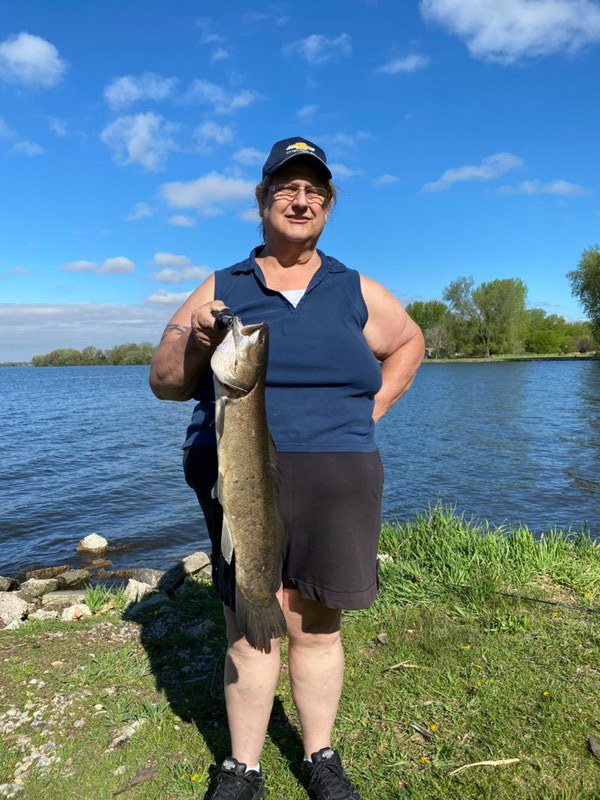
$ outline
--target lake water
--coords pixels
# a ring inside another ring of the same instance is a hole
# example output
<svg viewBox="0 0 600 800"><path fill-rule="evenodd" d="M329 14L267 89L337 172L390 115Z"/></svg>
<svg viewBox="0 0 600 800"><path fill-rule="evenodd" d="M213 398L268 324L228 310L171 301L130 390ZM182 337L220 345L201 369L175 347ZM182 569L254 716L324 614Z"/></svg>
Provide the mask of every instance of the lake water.
<svg viewBox="0 0 600 800"><path fill-rule="evenodd" d="M48 368L0 367L0 575L64 562L76 566L86 562L74 549L81 537L97 531L113 545L109 556L116 567L143 565L164 568L183 555L207 545L206 529L194 495L182 478L180 448L193 403L160 402L148 390L148 367L100 367ZM554 528L588 531L600 539L600 362L513 362L489 364L425 364L410 391L378 425L378 440L386 472L384 515L387 520L407 520L441 500L467 516L507 525L525 524L537 532Z"/></svg>

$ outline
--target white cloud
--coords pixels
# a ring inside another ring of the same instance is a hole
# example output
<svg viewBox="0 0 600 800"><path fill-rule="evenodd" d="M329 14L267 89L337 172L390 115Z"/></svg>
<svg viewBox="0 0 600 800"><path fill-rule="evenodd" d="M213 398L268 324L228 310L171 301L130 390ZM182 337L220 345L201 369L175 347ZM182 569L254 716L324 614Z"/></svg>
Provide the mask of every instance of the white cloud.
<svg viewBox="0 0 600 800"><path fill-rule="evenodd" d="M194 133L194 137L198 142L201 149L207 149L212 142L219 145L228 144L233 139L233 131L230 126L221 126L216 123L211 121L207 121L197 127Z"/></svg>
<svg viewBox="0 0 600 800"><path fill-rule="evenodd" d="M400 178L391 174L384 174L371 181L376 185L389 185L394 184L400 181Z"/></svg>
<svg viewBox="0 0 600 800"><path fill-rule="evenodd" d="M228 59L229 55L228 51L221 47L218 47L212 54L210 59L210 63L216 63L220 61Z"/></svg>
<svg viewBox="0 0 600 800"><path fill-rule="evenodd" d="M153 171L162 169L170 152L178 149L172 136L178 129L178 125L169 122L159 115L150 112L131 116L120 117L106 127L100 135L101 141L113 150L115 162L124 165L138 162L147 170Z"/></svg>
<svg viewBox="0 0 600 800"><path fill-rule="evenodd" d="M213 171L195 180L184 182L170 182L162 185L161 192L170 207L177 208L193 208L206 215L218 210L214 204L226 205L248 200L253 197L255 185L253 182L237 178L232 178Z"/></svg>
<svg viewBox="0 0 600 800"><path fill-rule="evenodd" d="M467 165L447 170L442 175L437 181L427 183L422 187L422 191L429 192L438 192L447 189L455 183L475 180L480 181L486 181L495 179L509 171L523 165L522 159L510 153L499 153L484 158L479 165Z"/></svg>
<svg viewBox="0 0 600 800"><path fill-rule="evenodd" d="M166 267L184 267L190 265L190 258L184 255L179 255L168 252L161 251L154 254L151 264L155 266Z"/></svg>
<svg viewBox="0 0 600 800"><path fill-rule="evenodd" d="M146 303L157 305L179 306L188 298L192 291L177 293L168 292L165 290L160 290L144 298Z"/></svg>
<svg viewBox="0 0 600 800"><path fill-rule="evenodd" d="M189 228L197 226L197 221L192 217L184 215L174 215L168 219L168 224L172 226L179 227Z"/></svg>
<svg viewBox="0 0 600 800"><path fill-rule="evenodd" d="M51 130L54 133L58 136L63 137L67 135L67 124L65 120L51 116L47 117L48 123Z"/></svg>
<svg viewBox="0 0 600 800"><path fill-rule="evenodd" d="M101 263L83 260L68 263L62 267L63 270L71 272L76 271L84 271L93 272L99 274L126 274L135 272L135 265L130 259L120 256L107 259Z"/></svg>
<svg viewBox="0 0 600 800"><path fill-rule="evenodd" d="M25 275L30 274L30 270L24 267L17 266L8 270L4 272L0 273L0 279L6 279L11 277Z"/></svg>
<svg viewBox="0 0 600 800"><path fill-rule="evenodd" d="M98 266L97 262L93 262L85 260L80 260L78 261L70 262L64 265L62 269L65 271L96 271Z"/></svg>
<svg viewBox="0 0 600 800"><path fill-rule="evenodd" d="M260 221L260 216L256 207L242 211L238 214L238 218L244 221L252 222L257 223Z"/></svg>
<svg viewBox="0 0 600 800"><path fill-rule="evenodd" d="M122 109L142 100L160 101L168 97L176 90L177 80L173 78L166 78L156 74L147 72L139 76L129 75L114 79L104 90L104 98L113 111Z"/></svg>
<svg viewBox="0 0 600 800"><path fill-rule="evenodd" d="M362 171L359 169L352 169L341 163L330 163L329 166L333 175L334 180L338 178L350 178L362 174Z"/></svg>
<svg viewBox="0 0 600 800"><path fill-rule="evenodd" d="M203 280L211 273L208 268L197 266L191 266L184 269L178 270L170 268L166 268L156 273L154 273L149 277L153 280L164 283L170 283L174 284L192 280L196 281Z"/></svg>
<svg viewBox="0 0 600 800"><path fill-rule="evenodd" d="M558 179L544 183L536 179L532 180L524 181L516 186L503 186L498 188L498 193L508 195L529 195L548 194L566 197L590 194L590 190L578 185L564 180Z"/></svg>
<svg viewBox="0 0 600 800"><path fill-rule="evenodd" d="M49 88L59 83L66 69L66 64L60 57L57 49L54 45L40 37L23 32L12 36L0 43L0 78L9 83L19 84L28 87L36 87Z"/></svg>
<svg viewBox="0 0 600 800"><path fill-rule="evenodd" d="M548 55L563 51L576 51L584 45L600 41L600 5L590 0L420 0L420 11L425 20L439 23L465 41L472 57L508 64L524 58Z"/></svg>
<svg viewBox="0 0 600 800"><path fill-rule="evenodd" d="M34 354L45 353L60 347L73 347L77 349L90 345L90 331L93 335L93 344L101 348L106 348L128 341L149 341L158 342L165 324L172 312L187 296L187 292L180 295L170 295L157 303L148 299L143 303L133 305L92 303L66 303L62 304L36 303L0 303L0 361L17 360L29 360Z"/></svg>
<svg viewBox="0 0 600 800"><path fill-rule="evenodd" d="M322 34L314 34L285 46L283 50L285 55L290 56L297 54L304 58L310 64L317 65L332 61L336 61L351 56L352 52L351 37L345 32L334 38L330 38Z"/></svg>
<svg viewBox="0 0 600 800"><path fill-rule="evenodd" d="M16 134L6 123L2 117L0 117L0 139L10 139L15 138Z"/></svg>
<svg viewBox="0 0 600 800"><path fill-rule="evenodd" d="M238 149L233 155L233 159L242 164L250 166L251 165L261 164L266 160L267 154L251 147Z"/></svg>
<svg viewBox="0 0 600 800"><path fill-rule="evenodd" d="M211 272L210 268L205 265L192 265L190 258L184 255L180 255L167 252L156 252L150 265L162 267L162 269L150 275L150 279L165 283L178 283L193 280L195 281L204 280Z"/></svg>
<svg viewBox="0 0 600 800"><path fill-rule="evenodd" d="M411 73L424 68L430 64L430 59L426 56L418 54L412 54L405 57L391 60L377 69L376 72L386 74Z"/></svg>
<svg viewBox="0 0 600 800"><path fill-rule="evenodd" d="M184 100L189 103L199 103L211 106L216 114L228 114L249 106L257 100L259 94L245 89L233 93L227 91L220 86L204 79L196 79L187 91Z"/></svg>
<svg viewBox="0 0 600 800"><path fill-rule="evenodd" d="M302 122L308 122L314 119L318 109L317 105L312 104L310 105L306 105L301 108L297 110L296 115Z"/></svg>
<svg viewBox="0 0 600 800"><path fill-rule="evenodd" d="M139 202L134 205L133 210L129 214L125 216L125 221L137 221L141 219L151 217L153 216L153 212L149 204L144 202Z"/></svg>
<svg viewBox="0 0 600 800"><path fill-rule="evenodd" d="M200 44L206 45L211 44L220 43L224 41L223 37L214 33L212 30L212 21L206 17L200 17L195 19L195 25L200 29L201 33Z"/></svg>
<svg viewBox="0 0 600 800"><path fill-rule="evenodd" d="M99 267L97 271L102 274L126 274L135 272L135 265L130 259L123 257L114 257L105 260Z"/></svg>
<svg viewBox="0 0 600 800"><path fill-rule="evenodd" d="M30 157L34 157L43 154L46 150L37 143L26 140L22 140L15 143L12 149L17 152Z"/></svg>

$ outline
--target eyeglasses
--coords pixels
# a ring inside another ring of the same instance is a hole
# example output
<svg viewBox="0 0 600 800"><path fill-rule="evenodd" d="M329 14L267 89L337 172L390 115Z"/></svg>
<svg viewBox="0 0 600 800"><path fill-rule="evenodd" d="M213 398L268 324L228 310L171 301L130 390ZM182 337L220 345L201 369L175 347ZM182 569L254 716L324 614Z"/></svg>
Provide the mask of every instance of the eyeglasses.
<svg viewBox="0 0 600 800"><path fill-rule="evenodd" d="M303 189L306 199L309 204L317 204L323 206L330 193L326 188L309 185L305 187L292 184L277 184L268 186L268 189L273 195L275 199L293 200L297 197L299 192Z"/></svg>

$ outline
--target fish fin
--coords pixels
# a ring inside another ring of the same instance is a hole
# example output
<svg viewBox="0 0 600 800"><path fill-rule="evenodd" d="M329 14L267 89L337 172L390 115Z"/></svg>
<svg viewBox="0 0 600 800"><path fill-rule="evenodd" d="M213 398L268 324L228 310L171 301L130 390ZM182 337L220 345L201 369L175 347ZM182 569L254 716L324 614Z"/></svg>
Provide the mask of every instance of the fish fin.
<svg viewBox="0 0 600 800"><path fill-rule="evenodd" d="M223 512L222 532L221 537L221 551L227 564L231 564L234 548L233 539L227 517Z"/></svg>
<svg viewBox="0 0 600 800"><path fill-rule="evenodd" d="M219 498L219 493L218 491L219 481L218 478L215 482L211 491L211 499L216 500L220 499Z"/></svg>
<svg viewBox="0 0 600 800"><path fill-rule="evenodd" d="M260 606L246 599L238 586L236 586L236 621L240 630L245 636L250 645L256 649L267 653L271 653L271 640L283 636L286 632L286 624L281 607L276 597L273 596L271 604L266 607Z"/></svg>

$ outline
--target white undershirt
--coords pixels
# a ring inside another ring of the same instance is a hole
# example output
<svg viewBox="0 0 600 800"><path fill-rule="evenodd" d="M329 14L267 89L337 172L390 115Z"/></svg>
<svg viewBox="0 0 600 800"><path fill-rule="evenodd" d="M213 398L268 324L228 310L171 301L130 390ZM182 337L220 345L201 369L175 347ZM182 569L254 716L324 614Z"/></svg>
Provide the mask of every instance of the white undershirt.
<svg viewBox="0 0 600 800"><path fill-rule="evenodd" d="M301 289L297 289L293 290L283 290L279 292L296 308L298 304L305 292L305 290Z"/></svg>

